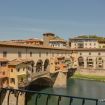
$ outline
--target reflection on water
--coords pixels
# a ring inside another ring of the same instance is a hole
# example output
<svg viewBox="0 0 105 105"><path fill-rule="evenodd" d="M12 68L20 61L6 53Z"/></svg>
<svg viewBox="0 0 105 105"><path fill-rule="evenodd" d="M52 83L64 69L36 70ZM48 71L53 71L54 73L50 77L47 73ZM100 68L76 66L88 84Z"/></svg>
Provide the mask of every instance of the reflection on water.
<svg viewBox="0 0 105 105"><path fill-rule="evenodd" d="M82 97L95 98L101 99L105 98L105 83L93 81L84 80L70 79L69 78L68 83L66 88L58 88L60 89L53 88L49 88L42 90L42 92L51 93L59 94L63 95L78 96ZM41 95L43 96L39 96L37 102L38 100L38 105L46 105L46 101L47 97L46 95ZM36 95L30 95L30 97L28 97L28 105L35 105L36 100L34 99L36 99ZM53 96L52 98L51 96L48 102L49 104L47 105L57 105L58 97ZM60 102L60 105L69 105L70 100L66 98L62 98ZM73 101L72 105L82 105L82 101L80 100L77 100ZM95 103L91 101L86 101L86 104L84 105L95 105ZM99 105L105 105L105 103L99 103Z"/></svg>

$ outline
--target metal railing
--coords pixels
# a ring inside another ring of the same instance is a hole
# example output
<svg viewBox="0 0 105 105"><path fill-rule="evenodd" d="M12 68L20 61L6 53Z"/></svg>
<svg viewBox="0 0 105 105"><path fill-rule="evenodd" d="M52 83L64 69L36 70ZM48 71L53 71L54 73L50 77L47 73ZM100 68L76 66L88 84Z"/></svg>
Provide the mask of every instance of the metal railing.
<svg viewBox="0 0 105 105"><path fill-rule="evenodd" d="M26 94L31 94L29 93L34 94L36 95L34 105L41 105L39 104L38 104L39 98L43 95L47 96L46 97L45 101L45 105L50 105L49 102L52 96L53 97L57 97L57 105L62 105L60 104L62 99L64 98L68 98L69 102L69 104L68 105L74 105L72 104L75 100L79 99L77 100L81 100L81 105L83 105L87 104L87 101L92 101L96 104L93 105L99 105L99 103L104 102L105 102L105 99L101 99L101 100L93 98L78 97L74 96L63 95L53 94L41 92L35 91L24 90L18 89L12 89L4 88L0 89L0 105L2 105L2 94L3 94L7 92L8 92L7 100L6 103L7 101L6 105L12 105L10 104L9 103L10 94L14 94L14 95L16 98L15 102L16 100L16 105L20 105L22 104L19 104L18 99L19 99L19 95ZM25 101L24 105L28 105L27 104ZM25 98L27 98L27 95L25 95ZM65 104L63 105L67 105L68 104ZM78 105L77 103L76 105Z"/></svg>

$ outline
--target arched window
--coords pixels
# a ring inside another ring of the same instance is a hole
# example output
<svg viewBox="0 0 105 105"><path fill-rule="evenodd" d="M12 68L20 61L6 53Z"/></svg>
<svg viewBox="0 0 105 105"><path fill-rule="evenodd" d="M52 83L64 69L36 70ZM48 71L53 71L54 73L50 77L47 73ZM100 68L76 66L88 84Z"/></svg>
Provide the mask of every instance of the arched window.
<svg viewBox="0 0 105 105"><path fill-rule="evenodd" d="M97 69L102 69L103 67L103 61L102 57L97 57L96 60L97 65Z"/></svg>
<svg viewBox="0 0 105 105"><path fill-rule="evenodd" d="M44 63L44 71L46 71L49 64L49 59L46 59Z"/></svg>
<svg viewBox="0 0 105 105"><path fill-rule="evenodd" d="M40 59L39 59L36 64L36 72L42 71L42 67L43 61Z"/></svg>
<svg viewBox="0 0 105 105"><path fill-rule="evenodd" d="M78 60L78 64L80 67L84 67L84 61L83 57L79 57Z"/></svg>
<svg viewBox="0 0 105 105"><path fill-rule="evenodd" d="M87 67L93 67L93 59L90 57L88 57L87 60Z"/></svg>

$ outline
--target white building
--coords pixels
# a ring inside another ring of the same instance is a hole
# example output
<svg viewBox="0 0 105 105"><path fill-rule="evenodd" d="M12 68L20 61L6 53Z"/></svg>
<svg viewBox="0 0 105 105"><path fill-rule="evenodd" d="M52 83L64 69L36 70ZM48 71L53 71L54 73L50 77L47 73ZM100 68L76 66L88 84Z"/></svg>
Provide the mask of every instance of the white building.
<svg viewBox="0 0 105 105"><path fill-rule="evenodd" d="M62 39L53 39L49 41L49 45L52 47L53 47L66 48L66 41Z"/></svg>
<svg viewBox="0 0 105 105"><path fill-rule="evenodd" d="M70 40L69 38L69 43L71 44L69 44L71 48L90 48L88 49L95 48L99 48L99 44L97 39L93 38L71 38Z"/></svg>

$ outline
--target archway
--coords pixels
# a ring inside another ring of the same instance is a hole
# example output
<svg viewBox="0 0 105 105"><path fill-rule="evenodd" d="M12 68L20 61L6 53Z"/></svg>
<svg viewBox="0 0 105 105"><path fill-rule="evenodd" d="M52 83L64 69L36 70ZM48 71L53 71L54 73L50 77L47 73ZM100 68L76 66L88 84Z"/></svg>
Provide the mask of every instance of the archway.
<svg viewBox="0 0 105 105"><path fill-rule="evenodd" d="M91 57L87 57L87 67L91 68L92 66L93 68L93 58Z"/></svg>
<svg viewBox="0 0 105 105"><path fill-rule="evenodd" d="M42 71L42 69L43 61L40 59L39 59L36 64L36 72L38 72Z"/></svg>
<svg viewBox="0 0 105 105"><path fill-rule="evenodd" d="M31 90L33 90L38 91L48 87L52 87L53 86L53 82L50 78L46 77L43 77L36 79L29 84L26 88L26 89Z"/></svg>
<svg viewBox="0 0 105 105"><path fill-rule="evenodd" d="M44 63L44 71L46 71L48 67L49 63L49 59L46 59Z"/></svg>
<svg viewBox="0 0 105 105"><path fill-rule="evenodd" d="M84 67L84 59L81 55L78 59L78 63L79 67Z"/></svg>
<svg viewBox="0 0 105 105"><path fill-rule="evenodd" d="M97 69L102 69L103 67L103 61L102 57L97 57L96 60Z"/></svg>

